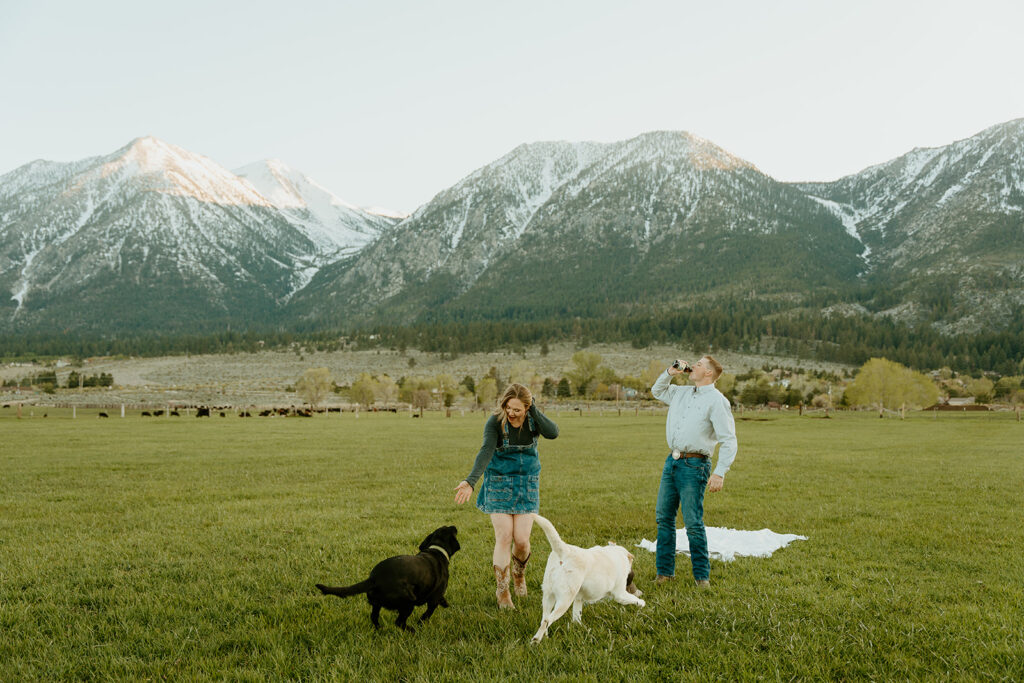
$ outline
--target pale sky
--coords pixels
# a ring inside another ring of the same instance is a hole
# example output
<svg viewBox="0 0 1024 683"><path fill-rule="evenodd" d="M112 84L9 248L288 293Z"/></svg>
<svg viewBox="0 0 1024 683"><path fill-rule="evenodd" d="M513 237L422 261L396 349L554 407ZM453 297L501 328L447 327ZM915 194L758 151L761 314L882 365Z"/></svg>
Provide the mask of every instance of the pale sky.
<svg viewBox="0 0 1024 683"><path fill-rule="evenodd" d="M175 2L0 0L0 175L34 159L69 161L112 152L138 136L153 135L233 169L262 158L279 158L351 203L410 212L442 190L524 142L554 140L611 142L654 130L685 130L708 139L780 180L830 180L891 159L915 147L945 145L1007 120L1024 117L1024 53L1021 49L1024 3L1019 0L922 1L880 0L778 0L639 2L592 0L302 2L179 0Z"/></svg>

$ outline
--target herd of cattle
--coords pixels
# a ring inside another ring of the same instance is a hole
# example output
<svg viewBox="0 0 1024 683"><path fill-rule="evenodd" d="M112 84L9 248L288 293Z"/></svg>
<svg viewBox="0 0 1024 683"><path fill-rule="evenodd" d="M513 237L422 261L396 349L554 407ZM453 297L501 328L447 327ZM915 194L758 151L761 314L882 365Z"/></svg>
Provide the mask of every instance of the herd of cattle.
<svg viewBox="0 0 1024 683"><path fill-rule="evenodd" d="M314 409L307 407L301 407L291 406L287 408L278 407L259 410L253 409L238 409L233 406L216 406L193 405L189 406L178 406L174 409L142 410L140 414L142 418L151 417L180 417L183 412L187 415L191 415L193 410L196 418L211 417L216 414L223 418L231 414L245 418L252 417L254 413L261 417L311 417L316 413L330 413L353 412L356 408L329 407ZM393 407L384 408L372 407L365 412L384 412L397 413L400 409ZM109 418L110 414L102 410L98 414L98 418ZM11 403L2 404L2 408L11 408ZM124 415L124 406L120 412ZM421 416L413 414L414 418ZM42 417L48 417L46 413Z"/></svg>
<svg viewBox="0 0 1024 683"><path fill-rule="evenodd" d="M141 417L162 417L166 415L172 417L181 417L181 411L189 413L194 409L196 418L209 417L216 413L221 417L227 417L229 413L236 413L238 417L252 417L252 413L248 410L237 411L234 407L226 406L188 406L166 411L162 410L141 411ZM271 408L258 411L252 411L261 417L312 417L315 412L323 413L336 412L340 413L344 410L339 407L334 407L315 409L292 406L288 408ZM398 413L398 408L372 408L371 412L385 412ZM109 414L105 412L100 412L97 417L104 418L109 418Z"/></svg>

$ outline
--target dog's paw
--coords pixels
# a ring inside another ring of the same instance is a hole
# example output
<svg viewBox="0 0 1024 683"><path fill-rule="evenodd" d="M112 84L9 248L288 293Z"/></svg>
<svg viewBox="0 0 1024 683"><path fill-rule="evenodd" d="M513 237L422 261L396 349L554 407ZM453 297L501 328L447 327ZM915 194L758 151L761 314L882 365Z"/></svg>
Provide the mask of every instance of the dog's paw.
<svg viewBox="0 0 1024 683"><path fill-rule="evenodd" d="M643 600L638 598L637 603L636 603L638 607L644 607L646 604L647 603Z"/></svg>

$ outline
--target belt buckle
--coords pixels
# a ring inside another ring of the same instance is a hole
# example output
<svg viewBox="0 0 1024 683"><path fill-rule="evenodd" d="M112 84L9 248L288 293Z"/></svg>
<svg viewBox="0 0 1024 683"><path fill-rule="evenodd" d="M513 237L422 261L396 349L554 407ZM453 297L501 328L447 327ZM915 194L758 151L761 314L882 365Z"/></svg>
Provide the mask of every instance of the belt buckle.
<svg viewBox="0 0 1024 683"><path fill-rule="evenodd" d="M676 460L680 459L681 455L681 452L677 449L673 449L671 454L673 459Z"/></svg>

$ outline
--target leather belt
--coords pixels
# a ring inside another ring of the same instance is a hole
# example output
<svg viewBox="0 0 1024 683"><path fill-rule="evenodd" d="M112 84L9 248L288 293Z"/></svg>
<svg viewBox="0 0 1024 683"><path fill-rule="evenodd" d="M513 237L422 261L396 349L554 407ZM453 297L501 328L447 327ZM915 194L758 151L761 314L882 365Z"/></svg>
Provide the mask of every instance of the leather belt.
<svg viewBox="0 0 1024 683"><path fill-rule="evenodd" d="M671 454L673 459L677 460L682 457L685 458L692 458L709 459L709 456L705 454L697 452L690 452L680 451L676 449L673 449Z"/></svg>

